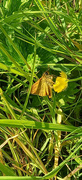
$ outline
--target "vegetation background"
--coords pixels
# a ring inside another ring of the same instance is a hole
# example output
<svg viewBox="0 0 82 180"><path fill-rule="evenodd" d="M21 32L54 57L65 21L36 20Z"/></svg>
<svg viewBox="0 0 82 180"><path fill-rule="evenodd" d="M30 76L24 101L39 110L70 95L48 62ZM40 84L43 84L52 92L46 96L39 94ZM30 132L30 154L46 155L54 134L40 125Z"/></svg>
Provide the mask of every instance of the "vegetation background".
<svg viewBox="0 0 82 180"><path fill-rule="evenodd" d="M70 180L81 179L82 175L81 169L82 167L82 133L81 108L82 104L81 95L82 73L81 75L82 67L82 46L81 42L82 38L82 0L13 0L0 0L0 88L0 161L0 179L21 179L19 180L26 179L32 180L41 179L49 179ZM54 75L54 81L61 71L64 71L67 75L69 80L67 89L59 93L53 91L53 95L50 100L47 96L43 97L30 94L31 86L47 69L49 73Z"/></svg>

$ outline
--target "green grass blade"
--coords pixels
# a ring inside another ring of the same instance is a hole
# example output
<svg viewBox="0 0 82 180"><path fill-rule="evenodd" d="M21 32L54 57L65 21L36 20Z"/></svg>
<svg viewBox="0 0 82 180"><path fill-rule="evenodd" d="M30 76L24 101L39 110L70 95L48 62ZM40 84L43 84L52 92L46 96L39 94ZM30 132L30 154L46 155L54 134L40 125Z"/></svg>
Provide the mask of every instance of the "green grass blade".
<svg viewBox="0 0 82 180"><path fill-rule="evenodd" d="M42 122L30 121L26 120L28 119L24 120L21 119L21 121L19 120L10 119L4 120L6 119L1 119L0 122L0 126L10 127L14 127L21 128L19 127L24 128L38 129L51 130L58 130L68 132L78 133L82 131L82 128L80 127L77 128L77 127L66 125L57 124L49 123Z"/></svg>
<svg viewBox="0 0 82 180"><path fill-rule="evenodd" d="M6 176L10 176L8 175L12 176L16 176L15 172L7 165L3 165L0 161L0 171L6 175Z"/></svg>

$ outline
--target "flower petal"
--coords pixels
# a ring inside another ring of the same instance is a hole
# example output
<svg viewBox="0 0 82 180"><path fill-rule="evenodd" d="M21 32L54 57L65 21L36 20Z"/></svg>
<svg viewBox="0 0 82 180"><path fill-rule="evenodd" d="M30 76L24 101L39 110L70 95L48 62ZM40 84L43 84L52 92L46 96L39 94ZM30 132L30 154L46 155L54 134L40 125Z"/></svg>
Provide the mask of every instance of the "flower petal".
<svg viewBox="0 0 82 180"><path fill-rule="evenodd" d="M58 93L66 89L68 85L68 81L66 73L62 71L60 74L60 77L57 77L56 80L55 84L53 86L54 91L56 91Z"/></svg>

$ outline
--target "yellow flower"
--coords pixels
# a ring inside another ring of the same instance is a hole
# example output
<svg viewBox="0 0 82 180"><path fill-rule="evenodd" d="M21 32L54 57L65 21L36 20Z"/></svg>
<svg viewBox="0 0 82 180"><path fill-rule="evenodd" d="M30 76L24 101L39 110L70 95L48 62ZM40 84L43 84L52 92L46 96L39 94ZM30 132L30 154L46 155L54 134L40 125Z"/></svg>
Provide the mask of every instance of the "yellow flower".
<svg viewBox="0 0 82 180"><path fill-rule="evenodd" d="M57 77L56 80L55 84L53 85L54 91L56 91L58 93L66 89L68 85L68 81L67 76L65 72L61 71L60 76L61 77Z"/></svg>

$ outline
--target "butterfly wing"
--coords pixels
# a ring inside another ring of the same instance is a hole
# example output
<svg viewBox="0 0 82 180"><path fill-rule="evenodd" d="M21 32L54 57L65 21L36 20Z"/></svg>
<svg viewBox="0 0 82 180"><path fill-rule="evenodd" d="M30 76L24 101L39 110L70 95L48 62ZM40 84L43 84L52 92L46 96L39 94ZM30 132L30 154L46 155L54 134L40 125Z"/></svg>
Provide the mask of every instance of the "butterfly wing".
<svg viewBox="0 0 82 180"><path fill-rule="evenodd" d="M44 73L42 77L36 82L32 85L31 92L31 94L33 94L41 96L47 96L48 95L50 99L52 96L52 89L50 85L52 80L51 80L49 75L47 75Z"/></svg>
<svg viewBox="0 0 82 180"><path fill-rule="evenodd" d="M46 91L47 93L46 89L47 91L47 85L45 77L42 77L41 81L41 85L39 90L39 94L37 95L42 96L46 96L47 95Z"/></svg>
<svg viewBox="0 0 82 180"><path fill-rule="evenodd" d="M45 77L42 76L38 81L33 84L31 90L31 94L35 94L41 96L45 96Z"/></svg>
<svg viewBox="0 0 82 180"><path fill-rule="evenodd" d="M46 93L47 85L45 76L42 76L38 81L33 84L31 90L31 94L35 94L41 96L45 96L48 94Z"/></svg>
<svg viewBox="0 0 82 180"><path fill-rule="evenodd" d="M31 94L38 94L39 90L40 92L41 82L41 77L38 81L33 84L31 90Z"/></svg>

